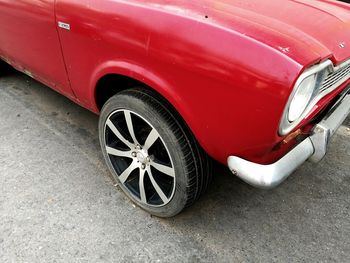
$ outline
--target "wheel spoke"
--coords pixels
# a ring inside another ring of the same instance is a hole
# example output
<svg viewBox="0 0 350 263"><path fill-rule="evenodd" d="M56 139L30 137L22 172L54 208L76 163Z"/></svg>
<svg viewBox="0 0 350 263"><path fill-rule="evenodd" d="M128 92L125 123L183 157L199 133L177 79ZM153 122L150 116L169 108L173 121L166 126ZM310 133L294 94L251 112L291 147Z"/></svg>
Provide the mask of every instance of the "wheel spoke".
<svg viewBox="0 0 350 263"><path fill-rule="evenodd" d="M169 176L174 177L175 177L175 172L173 168L171 167L160 164L153 161L152 163L151 161L151 165L157 170Z"/></svg>
<svg viewBox="0 0 350 263"><path fill-rule="evenodd" d="M112 131L119 140L121 141L131 149L132 148L132 144L126 139L122 135L119 131L111 121L109 118L106 123L107 125Z"/></svg>
<svg viewBox="0 0 350 263"><path fill-rule="evenodd" d="M119 157L127 157L132 158L131 153L131 151L121 151L111 147L109 147L107 145L106 149L107 153L111 155L113 155Z"/></svg>
<svg viewBox="0 0 350 263"><path fill-rule="evenodd" d="M158 184L155 180L152 174L151 169L148 165L147 172L149 177L154 188L159 196L162 200L164 204L168 203L169 201L169 200L162 190Z"/></svg>
<svg viewBox="0 0 350 263"><path fill-rule="evenodd" d="M135 144L139 144L137 139L136 138L133 125L130 111L125 110L124 113L128 129L131 136Z"/></svg>
<svg viewBox="0 0 350 263"><path fill-rule="evenodd" d="M132 172L136 169L138 168L137 162L135 161L133 161L130 165L119 177L120 182L124 184L129 177Z"/></svg>
<svg viewBox="0 0 350 263"><path fill-rule="evenodd" d="M151 148L151 147L156 141L159 137L159 136L158 132L154 129L152 129L152 130L148 136L145 143L144 148L148 150Z"/></svg>
<svg viewBox="0 0 350 263"><path fill-rule="evenodd" d="M105 148L108 158L114 169L114 176L122 186L123 185L122 189L131 195L132 199L146 206L162 207L168 204L174 195L176 188L176 174L171 156L159 132L147 120L137 113L125 108L113 111L107 120L105 126Z"/></svg>
<svg viewBox="0 0 350 263"><path fill-rule="evenodd" d="M140 196L141 200L143 203L147 203L146 195L144 186L144 182L145 170L140 170L139 184Z"/></svg>

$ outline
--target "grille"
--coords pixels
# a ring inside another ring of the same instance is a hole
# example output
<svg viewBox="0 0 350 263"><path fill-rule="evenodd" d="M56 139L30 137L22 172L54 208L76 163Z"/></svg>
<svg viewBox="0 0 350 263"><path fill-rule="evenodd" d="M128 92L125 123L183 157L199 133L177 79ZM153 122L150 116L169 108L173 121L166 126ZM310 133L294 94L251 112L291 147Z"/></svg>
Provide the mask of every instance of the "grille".
<svg viewBox="0 0 350 263"><path fill-rule="evenodd" d="M345 66L340 66L337 68L335 68L335 71L331 73L326 77L321 86L320 91L321 92L334 87L337 86L339 86L347 80L349 79L350 75L350 63L345 63Z"/></svg>

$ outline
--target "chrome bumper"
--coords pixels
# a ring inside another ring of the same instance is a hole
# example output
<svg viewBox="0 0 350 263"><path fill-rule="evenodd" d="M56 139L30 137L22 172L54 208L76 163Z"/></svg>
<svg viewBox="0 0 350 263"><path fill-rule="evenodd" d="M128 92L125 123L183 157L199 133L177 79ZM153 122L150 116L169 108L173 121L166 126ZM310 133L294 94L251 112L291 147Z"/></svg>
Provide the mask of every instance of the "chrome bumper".
<svg viewBox="0 0 350 263"><path fill-rule="evenodd" d="M299 144L292 150L278 161L269 165L264 165L253 163L235 156L230 156L228 159L228 165L231 171L240 178L249 184L258 188L267 189L271 189L279 185L301 165L306 161L318 162L323 159L327 151L328 143L330 138L334 134L350 113L350 92L348 87L347 93L343 94L330 110L321 122L317 124L313 130L311 135Z"/></svg>

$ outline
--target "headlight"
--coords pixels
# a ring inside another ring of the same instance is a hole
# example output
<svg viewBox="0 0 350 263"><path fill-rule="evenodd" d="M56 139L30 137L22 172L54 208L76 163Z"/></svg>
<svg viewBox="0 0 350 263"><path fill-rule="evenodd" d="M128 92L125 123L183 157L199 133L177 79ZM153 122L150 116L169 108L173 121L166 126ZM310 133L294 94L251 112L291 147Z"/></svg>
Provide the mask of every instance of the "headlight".
<svg viewBox="0 0 350 263"><path fill-rule="evenodd" d="M328 60L320 64L314 66L308 69L299 77L291 94L283 114L282 119L280 124L279 135L286 135L292 131L307 115L311 110L320 92L319 90L322 83L329 71L333 66L332 62Z"/></svg>
<svg viewBox="0 0 350 263"><path fill-rule="evenodd" d="M315 91L317 75L315 74L304 79L298 87L292 100L289 107L288 118L289 122L293 122L299 118L306 109L310 102L312 98Z"/></svg>

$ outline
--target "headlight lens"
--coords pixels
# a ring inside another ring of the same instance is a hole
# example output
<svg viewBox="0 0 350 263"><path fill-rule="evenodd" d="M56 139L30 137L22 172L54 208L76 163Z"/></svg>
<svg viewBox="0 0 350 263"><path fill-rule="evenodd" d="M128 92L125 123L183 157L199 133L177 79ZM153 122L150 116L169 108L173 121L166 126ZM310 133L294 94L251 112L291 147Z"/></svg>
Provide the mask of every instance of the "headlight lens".
<svg viewBox="0 0 350 263"><path fill-rule="evenodd" d="M292 93L289 98L288 102L284 110L279 129L279 134L283 136L291 132L303 119L308 113L312 107L310 107L316 103L316 99L320 94L320 89L319 89L327 75L335 69L331 60L326 60L307 69L300 75L295 85Z"/></svg>
<svg viewBox="0 0 350 263"><path fill-rule="evenodd" d="M293 122L299 118L303 113L306 109L310 102L314 94L316 85L317 75L318 74L315 74L308 77L302 81L298 87L292 100L290 104L288 115L288 118L289 122Z"/></svg>

